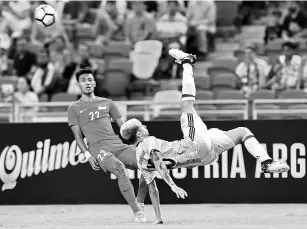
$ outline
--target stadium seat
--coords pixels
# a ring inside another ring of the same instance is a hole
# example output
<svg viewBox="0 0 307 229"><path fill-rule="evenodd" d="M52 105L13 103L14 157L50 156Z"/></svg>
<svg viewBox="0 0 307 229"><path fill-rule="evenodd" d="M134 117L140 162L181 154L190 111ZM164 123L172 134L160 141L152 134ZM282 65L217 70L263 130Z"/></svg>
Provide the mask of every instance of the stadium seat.
<svg viewBox="0 0 307 229"><path fill-rule="evenodd" d="M153 118L157 120L161 120L168 119L166 120L173 119L179 119L181 115L180 104L179 104L181 100L181 92L176 90L168 90L164 91L160 91L155 94L153 101L153 103L170 103L166 105L154 105L152 106L153 114Z"/></svg>
<svg viewBox="0 0 307 229"><path fill-rule="evenodd" d="M220 91L220 88L227 89L235 89L236 85L236 76L232 73L222 73L224 74L217 75L213 77L211 77L211 87L213 91Z"/></svg>
<svg viewBox="0 0 307 229"><path fill-rule="evenodd" d="M275 95L274 91L270 90L257 90L259 91L255 91L250 94L249 99L249 100L260 99L276 99L276 95Z"/></svg>
<svg viewBox="0 0 307 229"><path fill-rule="evenodd" d="M9 76L5 76L7 77L1 77L0 80L0 86L2 85L9 84L14 86L15 87L17 83L17 78Z"/></svg>
<svg viewBox="0 0 307 229"><path fill-rule="evenodd" d="M284 90L286 91L282 91L277 95L278 99L306 99L307 97L307 93L305 91L301 90Z"/></svg>
<svg viewBox="0 0 307 229"><path fill-rule="evenodd" d="M218 68L218 67L222 68L227 69L233 72L235 71L236 67L238 64L238 60L235 58L225 58L216 60L212 63L212 65L213 68Z"/></svg>
<svg viewBox="0 0 307 229"><path fill-rule="evenodd" d="M213 92L209 90L197 90L196 95L196 100L213 100Z"/></svg>
<svg viewBox="0 0 307 229"><path fill-rule="evenodd" d="M66 93L57 93L53 95L51 101L54 102L71 102L76 101L77 97L76 99L76 95L74 95Z"/></svg>
<svg viewBox="0 0 307 229"><path fill-rule="evenodd" d="M105 65L105 61L102 59L90 59L93 63L97 65L98 70L98 74L103 75L106 67Z"/></svg>
<svg viewBox="0 0 307 229"><path fill-rule="evenodd" d="M153 74L158 66L160 57L161 57L163 45L162 42L154 40L148 40L146 41L140 41L135 44L134 50L130 53L130 57L133 62L133 74L137 79L130 84L129 91L131 92L135 91L142 92L147 96L151 94L150 93L155 87L160 85L152 79Z"/></svg>
<svg viewBox="0 0 307 229"><path fill-rule="evenodd" d="M130 83L132 68L132 63L129 59L125 59L119 58L121 59L114 59L110 62L108 67L105 72L104 77L104 88L109 95L112 96L125 96L127 91L126 91Z"/></svg>
<svg viewBox="0 0 307 229"><path fill-rule="evenodd" d="M99 59L97 58L102 58L104 53L104 49L102 45L98 45L98 44L92 42L88 42L89 50L89 52L90 58L94 58Z"/></svg>
<svg viewBox="0 0 307 229"><path fill-rule="evenodd" d="M276 94L271 90L259 90L251 93L248 99L251 101L255 100L256 99L276 99ZM279 108L280 107L276 104L257 104L256 107L257 110L262 110L266 109L273 110L278 110ZM259 114L257 115L257 119L276 119L280 117L276 114L271 114L267 113L269 114ZM251 109L254 107L250 107ZM252 110L249 111L253 112Z"/></svg>
<svg viewBox="0 0 307 229"><path fill-rule="evenodd" d="M278 99L307 99L307 95L305 91L301 90L287 90L280 92L278 95ZM293 103L289 104L281 104L278 106L282 109L292 110L307 109L307 104L305 103ZM297 118L301 119L305 119L307 118L307 114L301 111L298 111L298 113L292 114L281 113L280 116L281 118L286 119L293 119Z"/></svg>
<svg viewBox="0 0 307 229"><path fill-rule="evenodd" d="M108 60L115 58L129 58L130 53L131 49L131 46L128 44L124 42L112 42L106 47L105 54L105 59Z"/></svg>
<svg viewBox="0 0 307 229"><path fill-rule="evenodd" d="M216 114L206 114L205 111L210 110L215 110L217 109L216 106L208 104L196 104L195 107L198 112L199 116L203 119L210 120L212 119L216 119ZM196 101L203 100L213 100L213 92L208 90L197 90L196 95Z"/></svg>
<svg viewBox="0 0 307 229"><path fill-rule="evenodd" d="M241 100L245 99L244 94L242 91L236 90L223 90L225 91L221 91L215 92L215 96L214 97L219 100ZM238 104L222 104L224 105L219 105L217 106L219 110L242 110L246 107L244 105ZM241 114L218 114L217 117L219 119L243 119L243 115Z"/></svg>
<svg viewBox="0 0 307 229"><path fill-rule="evenodd" d="M57 93L53 95L51 99L51 102L72 102L76 101L77 98L76 95L74 95L66 93ZM46 109L52 112L65 112L67 111L67 107L59 106L60 107L55 107L53 106ZM40 110L41 111L46 111L43 106Z"/></svg>
<svg viewBox="0 0 307 229"><path fill-rule="evenodd" d="M195 84L197 89L201 89L203 90L210 89L211 87L210 82L210 78L208 77L196 77L194 78Z"/></svg>
<svg viewBox="0 0 307 229"><path fill-rule="evenodd" d="M157 56L161 56L162 52L163 45L161 41L155 40L143 40L145 41L140 41L136 43L134 47L134 51L138 53L148 53L155 54Z"/></svg>
<svg viewBox="0 0 307 229"><path fill-rule="evenodd" d="M46 94L41 94L39 97L39 102L48 102L48 95Z"/></svg>

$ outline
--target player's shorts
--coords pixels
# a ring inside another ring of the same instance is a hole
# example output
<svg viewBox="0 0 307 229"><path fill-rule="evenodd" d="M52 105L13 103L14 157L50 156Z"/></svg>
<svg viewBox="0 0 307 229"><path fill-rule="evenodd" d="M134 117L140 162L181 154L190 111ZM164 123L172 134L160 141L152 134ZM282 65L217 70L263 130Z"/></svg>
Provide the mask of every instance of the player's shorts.
<svg viewBox="0 0 307 229"><path fill-rule="evenodd" d="M181 128L185 137L187 134L195 144L200 158L203 165L212 163L220 154L236 145L233 142L225 133L225 132L218 129L212 129L208 130L206 125L196 113L186 113L181 115Z"/></svg>
<svg viewBox="0 0 307 229"><path fill-rule="evenodd" d="M107 144L100 142L98 142L90 146L89 150L91 154L97 158L98 154L99 155L101 150L103 150L110 153L120 160L125 166L126 168L134 170L138 169L136 157L136 152L134 147L121 143L117 143Z"/></svg>
<svg viewBox="0 0 307 229"><path fill-rule="evenodd" d="M235 143L227 136L226 132L216 128L212 128L207 131L207 133L209 136L211 140L211 147L210 151L206 154L206 158L203 159L203 164L209 164L213 162L219 155L235 146Z"/></svg>

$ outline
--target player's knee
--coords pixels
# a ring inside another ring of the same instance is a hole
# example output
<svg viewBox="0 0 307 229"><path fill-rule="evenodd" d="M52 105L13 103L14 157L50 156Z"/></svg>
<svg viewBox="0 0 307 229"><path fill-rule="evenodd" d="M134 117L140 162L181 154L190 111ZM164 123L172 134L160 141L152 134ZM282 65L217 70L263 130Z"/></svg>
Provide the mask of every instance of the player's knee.
<svg viewBox="0 0 307 229"><path fill-rule="evenodd" d="M128 178L128 173L124 165L124 164L119 161L117 161L116 163L115 161L114 167L113 165L114 169L113 174L117 177L123 177L127 176Z"/></svg>
<svg viewBox="0 0 307 229"><path fill-rule="evenodd" d="M248 128L244 127L239 127L237 128L238 136L240 139L242 141L244 137L249 136L247 135L252 135L252 133Z"/></svg>

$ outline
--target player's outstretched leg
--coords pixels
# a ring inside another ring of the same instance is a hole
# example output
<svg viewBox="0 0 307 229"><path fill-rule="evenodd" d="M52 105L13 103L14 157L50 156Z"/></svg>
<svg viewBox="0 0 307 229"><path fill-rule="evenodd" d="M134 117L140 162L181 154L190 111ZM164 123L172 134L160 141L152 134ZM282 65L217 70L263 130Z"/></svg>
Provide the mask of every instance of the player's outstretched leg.
<svg viewBox="0 0 307 229"><path fill-rule="evenodd" d="M287 172L290 169L288 165L284 163L281 163L277 161L275 161L268 155L266 151L261 145L250 130L247 128L243 127L239 127L237 128L226 132L226 135L233 141L235 145L242 143L243 143L250 154L251 154L257 159L261 161L261 168L262 172L267 173L283 172Z"/></svg>
<svg viewBox="0 0 307 229"><path fill-rule="evenodd" d="M98 156L98 162L100 166L103 170L107 171L113 174L117 177L119 189L127 202L132 209L134 213L134 221L137 222L146 222L146 217L145 219L144 211L142 211L140 207L137 203L133 186L129 178L128 173L123 163L112 154L106 154L102 149L101 152Z"/></svg>

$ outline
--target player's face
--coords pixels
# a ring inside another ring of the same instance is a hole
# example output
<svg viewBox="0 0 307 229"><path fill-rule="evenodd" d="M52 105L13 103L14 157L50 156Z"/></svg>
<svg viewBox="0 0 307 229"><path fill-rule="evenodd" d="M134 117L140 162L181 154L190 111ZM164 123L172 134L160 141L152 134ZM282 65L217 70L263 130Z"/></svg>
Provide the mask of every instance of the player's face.
<svg viewBox="0 0 307 229"><path fill-rule="evenodd" d="M148 137L149 135L149 133L147 127L144 125L142 125L139 129L140 134L141 132L142 137Z"/></svg>
<svg viewBox="0 0 307 229"><path fill-rule="evenodd" d="M84 74L79 77L79 79L78 83L82 94L89 95L93 93L95 88L96 84L95 80L92 74Z"/></svg>

